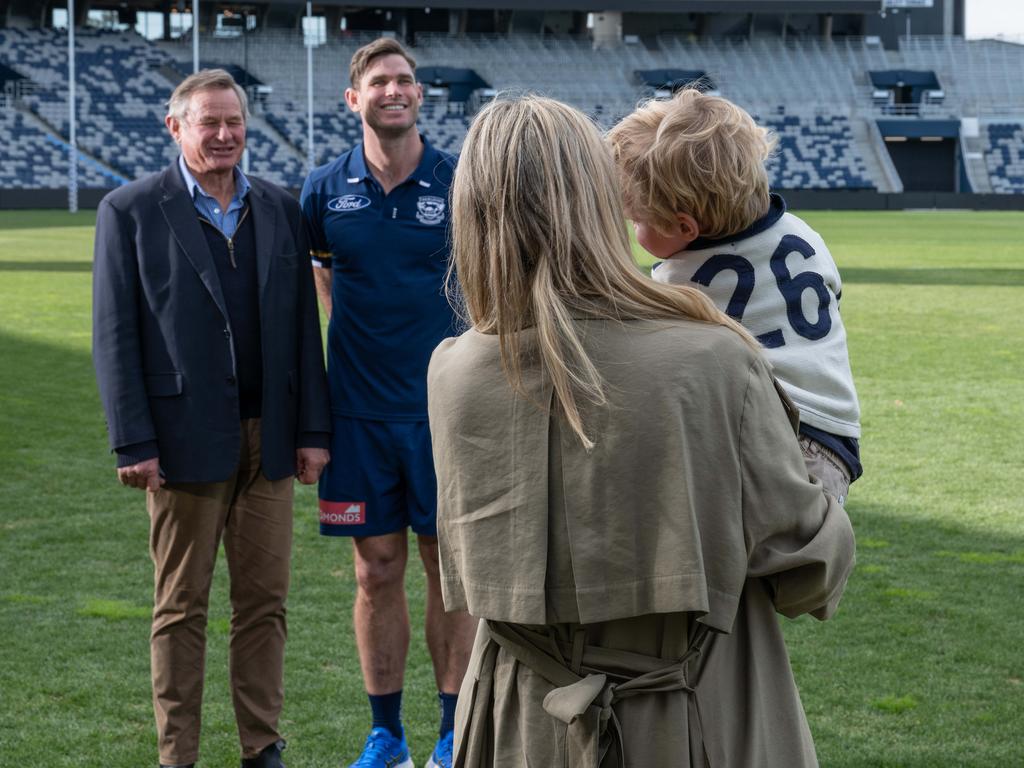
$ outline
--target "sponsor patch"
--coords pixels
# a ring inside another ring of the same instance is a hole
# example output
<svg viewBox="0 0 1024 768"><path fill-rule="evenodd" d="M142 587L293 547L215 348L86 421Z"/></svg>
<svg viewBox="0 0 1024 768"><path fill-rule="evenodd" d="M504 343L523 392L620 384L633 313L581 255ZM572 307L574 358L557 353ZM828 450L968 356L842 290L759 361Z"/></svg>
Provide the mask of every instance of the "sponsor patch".
<svg viewBox="0 0 1024 768"><path fill-rule="evenodd" d="M361 525L366 523L366 502L336 502L319 500L319 522L324 525Z"/></svg>
<svg viewBox="0 0 1024 768"><path fill-rule="evenodd" d="M366 196L351 194L346 195L334 198L328 201L327 206L329 210L339 212L346 212L359 210L369 206L371 201Z"/></svg>
<svg viewBox="0 0 1024 768"><path fill-rule="evenodd" d="M419 197L417 204L417 211L416 218L420 223L428 225L435 225L444 221L444 217L446 204L445 198L428 195Z"/></svg>

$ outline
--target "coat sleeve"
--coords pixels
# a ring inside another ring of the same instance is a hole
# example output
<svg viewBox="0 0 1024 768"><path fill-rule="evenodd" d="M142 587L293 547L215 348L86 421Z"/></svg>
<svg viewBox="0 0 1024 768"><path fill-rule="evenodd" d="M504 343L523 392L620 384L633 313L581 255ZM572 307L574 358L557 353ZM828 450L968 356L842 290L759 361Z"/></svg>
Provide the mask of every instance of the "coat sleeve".
<svg viewBox="0 0 1024 768"><path fill-rule="evenodd" d="M299 367L300 375L298 428L300 447L323 447L318 440L307 437L312 433L330 433L332 428L319 313L311 264L307 256L309 252L309 239L296 204L290 220L295 234L299 273Z"/></svg>
<svg viewBox="0 0 1024 768"><path fill-rule="evenodd" d="M133 225L128 215L114 207L107 198L99 204L96 222L93 273L93 357L100 397L107 421L111 449L155 441L156 435L151 416L144 381L139 317L140 287L136 247L131 232Z"/></svg>
<svg viewBox="0 0 1024 768"><path fill-rule="evenodd" d="M748 558L748 577L764 578L771 590L776 610L791 618L806 613L825 620L835 612L855 560L855 545L852 527L843 507L823 490L820 482L809 476L786 409L787 399L762 360L751 366L743 411L740 442L743 491L743 520Z"/></svg>

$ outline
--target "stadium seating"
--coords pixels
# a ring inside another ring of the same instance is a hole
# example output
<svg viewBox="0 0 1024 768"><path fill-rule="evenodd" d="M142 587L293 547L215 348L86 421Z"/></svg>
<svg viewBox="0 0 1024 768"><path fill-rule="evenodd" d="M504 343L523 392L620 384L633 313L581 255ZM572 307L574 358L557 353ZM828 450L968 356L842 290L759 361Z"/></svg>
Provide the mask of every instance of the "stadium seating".
<svg viewBox="0 0 1024 768"><path fill-rule="evenodd" d="M475 35L458 38L443 34L420 34L414 52L420 66L439 65L473 68L499 91L543 93L579 106L606 129L631 111L648 90L634 78L636 69L678 66L682 47L672 39L662 40L663 51L653 52L637 45L596 52L587 41L555 37ZM769 167L774 185L804 188L873 188L844 112L824 110L823 114L789 114L782 120L767 123L780 132L780 152ZM250 34L248 40L203 37L199 45L216 47L218 60L242 64L274 89L262 116L305 156L307 140L306 58L295 54L303 45L300 33L269 31ZM337 72L337 76L313 78L315 163L324 163L360 140L360 122L338 99L346 78L347 61L355 49L366 42L365 35L343 40L332 40L314 49L315 71ZM443 103L423 105L420 128L440 149L458 151L470 119L460 112L451 112ZM688 47L682 64L704 70L708 61L718 64L712 76L717 85L722 62L744 50L751 70L763 69L763 58L773 51L712 44ZM778 111L778 104L794 101L792 85L771 96L771 110ZM162 43L163 49L182 60L191 54L181 43ZM749 73L742 71L732 79L746 83ZM807 62L792 63L793 70Z"/></svg>
<svg viewBox="0 0 1024 768"><path fill-rule="evenodd" d="M780 189L875 188L879 170L864 161L873 151L862 125L878 116L867 71L893 69L934 70L944 91L941 103L921 104L923 117L978 116L990 124L985 159L994 190L1020 193L1020 132L1005 134L1001 127L1020 123L1021 114L1004 114L1007 106L1024 104L1024 79L1008 74L1024 70L1024 48L990 41L918 37L892 51L861 38L783 40L779 38L689 40L665 35L647 43L595 50L588 40L553 36L420 34L413 52L420 64L472 68L499 91L543 93L579 106L607 129L651 92L634 74L639 70L666 69L704 71L720 93L743 106L779 135L779 149L769 166L773 186ZM105 186L158 170L174 157L176 151L163 126L164 100L176 81L192 68L190 41L150 42L134 33L82 30L76 36L78 143L86 161L82 184ZM301 30L258 30L234 37L200 36L204 60L243 68L268 86L249 125L249 171L284 185L298 187L307 169L307 64ZM47 167L32 172L33 179L61 178L66 163L60 145L68 136L66 34L53 30L0 29L0 62L32 81L17 106L22 112L6 116L0 126L26 153L31 149ZM341 100L351 54L374 35L357 32L313 47L314 163L324 163L361 140L361 124ZM421 128L440 149L459 151L470 119L460 105L448 105L443 98L430 98L421 111ZM9 163L0 168L4 186L28 182L24 163Z"/></svg>
<svg viewBox="0 0 1024 768"><path fill-rule="evenodd" d="M76 35L76 89L77 135L79 147L101 161L118 174L131 179L159 169L176 155L163 124L163 104L171 85L158 69L173 64L172 60L137 35L102 31L83 30ZM30 78L41 87L23 100L35 113L66 137L69 131L67 108L67 36L55 30L15 30L0 30L0 50L11 67Z"/></svg>
<svg viewBox="0 0 1024 768"><path fill-rule="evenodd" d="M296 149L275 137L270 132L259 127L256 120L250 120L246 133L246 143L249 155L248 162L249 171L254 174L274 183L290 188L297 188L301 186L307 170Z"/></svg>
<svg viewBox="0 0 1024 768"><path fill-rule="evenodd" d="M176 72L177 62L159 48L133 34L83 30L76 35L78 146L102 163L106 174L83 176L82 185L106 186L116 179L132 179L163 168L177 153L164 128L164 102L174 84L163 73L182 76ZM0 30L0 57L14 69L29 78L37 87L22 99L32 112L62 136L68 136L66 36L53 30L12 30ZM280 184L299 185L306 170L296 153L257 127L249 127L250 170ZM54 168L62 168L65 164L55 160Z"/></svg>
<svg viewBox="0 0 1024 768"><path fill-rule="evenodd" d="M767 165L773 188L784 189L814 189L829 188L870 189L874 186L868 176L864 162L854 147L851 129L847 117L838 115L820 115L810 118L789 115L757 117L757 122L773 130L778 138L777 151Z"/></svg>
<svg viewBox="0 0 1024 768"><path fill-rule="evenodd" d="M344 104L337 104L325 111L315 111L313 120L315 149L314 160L316 166L325 163L361 140L361 124L357 115L351 113ZM264 115L268 123L272 126L305 156L307 156L308 130L307 111L292 102L276 102Z"/></svg>
<svg viewBox="0 0 1024 768"><path fill-rule="evenodd" d="M988 125L985 134L984 154L994 193L1024 194L1024 124L993 123Z"/></svg>
<svg viewBox="0 0 1024 768"><path fill-rule="evenodd" d="M7 147L18 147L16 152L5 153L4 161L0 165L0 187L14 189L36 189L59 188L67 186L68 145L53 135L45 133L18 111L11 109L0 109L0 145ZM109 172L93 161L80 154L77 170L79 186L87 188L108 188L123 183L125 179Z"/></svg>

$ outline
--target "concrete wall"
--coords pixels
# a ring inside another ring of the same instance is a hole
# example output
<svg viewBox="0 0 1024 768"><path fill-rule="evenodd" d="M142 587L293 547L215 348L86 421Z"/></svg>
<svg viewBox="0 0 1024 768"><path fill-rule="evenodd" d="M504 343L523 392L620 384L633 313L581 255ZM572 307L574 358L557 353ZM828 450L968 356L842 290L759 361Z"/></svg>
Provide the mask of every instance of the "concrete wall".
<svg viewBox="0 0 1024 768"><path fill-rule="evenodd" d="M973 193L930 192L883 193L861 190L780 190L789 208L795 210L887 210L932 209L1003 210L1024 211L1024 195L977 194Z"/></svg>
<svg viewBox="0 0 1024 768"><path fill-rule="evenodd" d="M1024 195L957 193L910 193L888 194L862 190L779 190L792 210L873 210L936 209L1007 210L1024 211ZM38 190L25 190L0 189L0 209L16 210L35 209L61 210L67 208L67 189ZM79 193L79 208L94 209L109 190L97 190L81 189ZM299 194L299 189L289 190L296 198Z"/></svg>
<svg viewBox="0 0 1024 768"><path fill-rule="evenodd" d="M0 188L0 209L7 210L50 209L56 210L67 209L68 203L68 192L66 188L58 189L6 189ZM96 209L102 197L112 190L108 189L78 189L78 203L80 209Z"/></svg>

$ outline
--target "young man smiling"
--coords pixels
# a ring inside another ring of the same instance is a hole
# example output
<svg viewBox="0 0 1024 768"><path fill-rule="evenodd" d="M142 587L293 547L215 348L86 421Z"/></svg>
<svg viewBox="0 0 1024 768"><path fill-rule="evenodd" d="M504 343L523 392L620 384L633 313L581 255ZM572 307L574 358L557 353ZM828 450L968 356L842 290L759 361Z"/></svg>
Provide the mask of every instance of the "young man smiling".
<svg viewBox="0 0 1024 768"><path fill-rule="evenodd" d="M442 339L455 334L455 319L442 288L448 261L447 227L449 190L456 158L434 149L415 128L423 92L415 77L415 61L395 39L380 39L356 51L350 66L351 87L345 90L346 104L363 119L363 143L309 174L302 192L302 209L309 225L312 257L318 293L329 318L328 367L334 433L331 450L336 459L326 469L319 488L321 534L353 538L356 581L354 624L363 677L374 717L362 754L352 765L361 768L412 768L401 720L402 689L410 632L404 587L409 528L413 528L426 574L426 638L434 669L442 711L440 734L427 768L450 768L455 702L468 661L475 624L465 612L445 614L441 597L436 529L436 489L426 408L426 369L432 351Z"/></svg>

